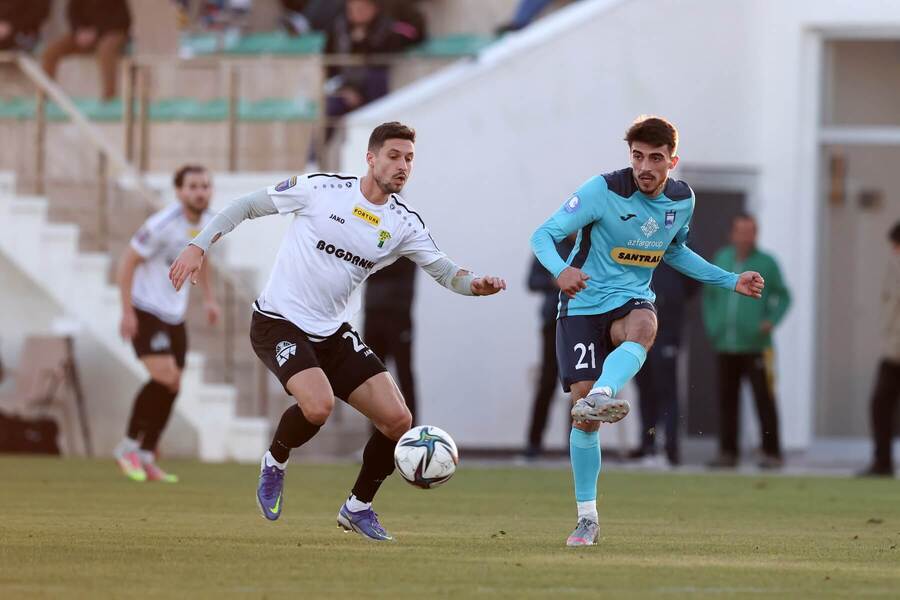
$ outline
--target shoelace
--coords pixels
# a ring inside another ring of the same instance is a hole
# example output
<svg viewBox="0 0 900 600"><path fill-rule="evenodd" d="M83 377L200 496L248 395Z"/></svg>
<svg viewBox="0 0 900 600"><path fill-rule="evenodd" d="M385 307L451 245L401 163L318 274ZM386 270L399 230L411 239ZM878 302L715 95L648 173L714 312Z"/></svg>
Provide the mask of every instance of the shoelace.
<svg viewBox="0 0 900 600"><path fill-rule="evenodd" d="M381 534L386 535L386 532L381 525L378 518L377 513L370 509L368 512L371 525L374 530Z"/></svg>
<svg viewBox="0 0 900 600"><path fill-rule="evenodd" d="M274 466L268 467L264 470L263 483L263 492L265 496L270 496L272 493L278 486L283 478L284 474L281 470Z"/></svg>

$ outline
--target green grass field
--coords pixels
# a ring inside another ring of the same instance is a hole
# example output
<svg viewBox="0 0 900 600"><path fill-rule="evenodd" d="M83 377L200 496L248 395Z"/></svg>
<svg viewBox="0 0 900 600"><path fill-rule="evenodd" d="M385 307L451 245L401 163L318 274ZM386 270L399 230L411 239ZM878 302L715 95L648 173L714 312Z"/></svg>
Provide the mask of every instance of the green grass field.
<svg viewBox="0 0 900 600"><path fill-rule="evenodd" d="M210 597L215 598L509 597L577 597L602 593L604 598L758 598L900 597L900 482L820 478L718 476L603 472L600 505L603 534L601 545L574 551L562 545L575 520L568 470L463 467L445 487L429 491L414 489L393 476L383 487L375 506L396 543L375 544L336 529L334 517L356 473L356 467L292 465L287 478L284 515L276 524L264 521L257 512L254 495L257 467L167 462L183 479L176 485L130 483L118 475L111 462L0 457L0 598Z"/></svg>

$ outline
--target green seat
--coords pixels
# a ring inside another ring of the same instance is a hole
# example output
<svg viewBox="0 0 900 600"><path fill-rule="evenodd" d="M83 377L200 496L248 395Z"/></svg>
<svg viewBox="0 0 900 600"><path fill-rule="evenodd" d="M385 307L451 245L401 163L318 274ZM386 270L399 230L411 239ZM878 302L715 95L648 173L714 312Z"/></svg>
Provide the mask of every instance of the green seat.
<svg viewBox="0 0 900 600"><path fill-rule="evenodd" d="M176 97L152 101L149 106L149 118L151 122L222 122L228 120L229 102L224 97L205 101L190 98ZM297 121L314 121L318 115L317 103L310 99L269 98L253 102L239 99L237 110L238 121L250 122ZM120 98L107 102L92 98L74 98L73 102L87 119L94 122L120 122L124 116L124 104ZM0 100L0 120L29 120L34 118L36 111L36 100L32 97L14 97ZM45 114L48 121L63 122L68 120L66 113L55 103L47 102ZM135 100L135 111L137 111L137 100Z"/></svg>
<svg viewBox="0 0 900 600"><path fill-rule="evenodd" d="M494 42L498 38L491 36L487 36L472 34L451 34L443 37L431 38L412 49L407 53L414 56L433 57L461 57L477 55L482 50Z"/></svg>
<svg viewBox="0 0 900 600"><path fill-rule="evenodd" d="M0 119L9 120L9 119L22 120L34 118L35 108L35 102L33 98L15 97L6 99L0 98Z"/></svg>
<svg viewBox="0 0 900 600"><path fill-rule="evenodd" d="M317 115L316 103L309 99L299 100L276 98L271 98L249 103L240 103L238 114L241 121L255 122L276 121L311 121L316 119Z"/></svg>
<svg viewBox="0 0 900 600"><path fill-rule="evenodd" d="M217 53L219 49L219 36L214 33L189 33L181 35L180 42L181 48L186 54L199 56Z"/></svg>
<svg viewBox="0 0 900 600"><path fill-rule="evenodd" d="M287 55L304 55L321 53L325 45L325 35L321 33L313 33L301 36L291 36L284 32L277 31L250 34L239 38L235 43L226 45L223 52L230 55L259 55L264 54Z"/></svg>

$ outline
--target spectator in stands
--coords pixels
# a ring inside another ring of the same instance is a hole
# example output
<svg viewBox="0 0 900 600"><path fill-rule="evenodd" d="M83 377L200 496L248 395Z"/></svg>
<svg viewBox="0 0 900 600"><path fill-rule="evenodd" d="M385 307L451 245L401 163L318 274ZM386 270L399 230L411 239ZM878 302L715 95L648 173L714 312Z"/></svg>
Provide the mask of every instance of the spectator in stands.
<svg viewBox="0 0 900 600"><path fill-rule="evenodd" d="M346 0L344 13L337 18L328 36L326 52L332 54L374 55L399 52L421 41L425 31L419 30L413 22L396 20L388 14L379 0ZM388 93L389 71L386 65L368 65L337 67L330 70L329 86L336 91L327 96L326 111L329 117L342 116ZM407 7L412 15L412 7Z"/></svg>
<svg viewBox="0 0 900 600"><path fill-rule="evenodd" d="M109 100L116 96L117 70L118 59L127 43L131 21L131 17L127 0L69 0L67 15L71 31L49 44L43 54L43 68L51 77L55 77L59 62L68 55L96 52L102 79L102 99Z"/></svg>
<svg viewBox="0 0 900 600"><path fill-rule="evenodd" d="M314 31L327 32L331 30L336 20L344 11L343 3L333 0L281 0L284 13L282 17L282 22L287 30L294 35L302 35Z"/></svg>
<svg viewBox="0 0 900 600"><path fill-rule="evenodd" d="M552 4L553 0L520 0L519 4L511 21L500 26L496 30L497 35L513 31L517 31L524 28L528 25L548 6Z"/></svg>
<svg viewBox="0 0 900 600"><path fill-rule="evenodd" d="M756 247L757 223L753 217L743 214L733 218L731 235L732 244L719 251L714 258L714 264L730 271L752 270L760 272L766 284L761 300L750 298L730 298L727 291L705 287L703 297L703 317L707 333L717 353L720 409L720 455L708 465L714 468L734 468L738 461L738 438L739 391L742 379L747 378L752 387L759 418L763 457L758 465L762 468L779 468L782 464L777 408L774 393L772 333L787 311L790 304L790 295L774 258Z"/></svg>
<svg viewBox="0 0 900 600"><path fill-rule="evenodd" d="M50 0L0 0L0 50L17 50L32 51L38 43L40 29L49 14Z"/></svg>
<svg viewBox="0 0 900 600"><path fill-rule="evenodd" d="M895 409L900 393L900 221L890 229L888 239L891 246L891 255L886 270L881 293L881 322L882 352L875 385L871 400L871 422L874 445L873 463L859 475L892 477L894 473L892 454L892 443Z"/></svg>

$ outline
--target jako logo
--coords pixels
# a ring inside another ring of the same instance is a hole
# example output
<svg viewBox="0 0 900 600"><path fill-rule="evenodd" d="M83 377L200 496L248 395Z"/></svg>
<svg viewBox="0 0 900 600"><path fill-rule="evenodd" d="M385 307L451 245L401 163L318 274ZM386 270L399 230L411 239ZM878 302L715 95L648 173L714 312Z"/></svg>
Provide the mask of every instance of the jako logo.
<svg viewBox="0 0 900 600"><path fill-rule="evenodd" d="M374 262L359 256L353 255L352 253L341 248L338 248L332 244L326 244L324 240L319 240L316 246L317 249L335 257L341 259L354 265L369 270L375 266Z"/></svg>
<svg viewBox="0 0 900 600"><path fill-rule="evenodd" d="M331 220L335 220L341 224L345 224L345 219L334 214L331 214L330 217Z"/></svg>

